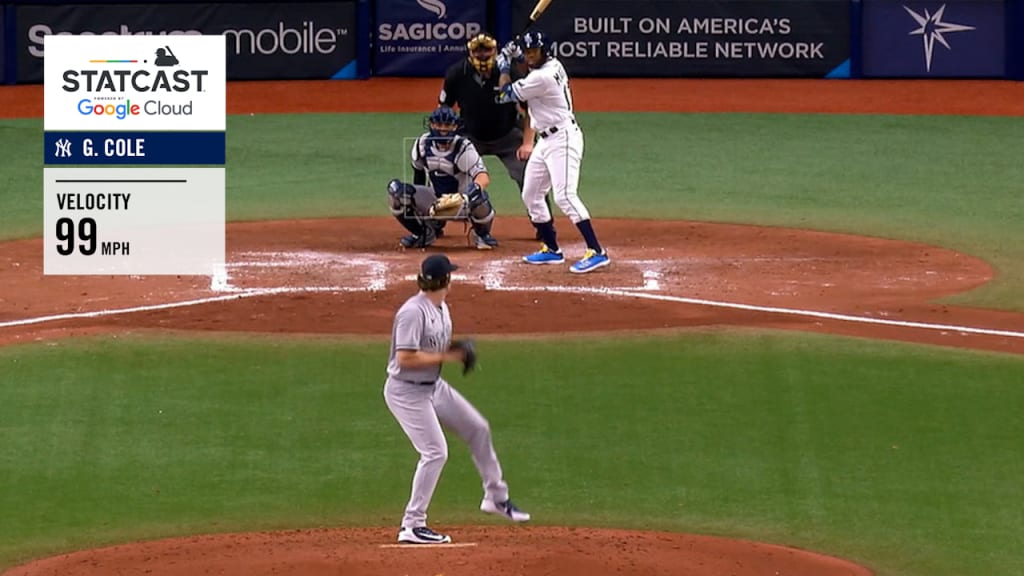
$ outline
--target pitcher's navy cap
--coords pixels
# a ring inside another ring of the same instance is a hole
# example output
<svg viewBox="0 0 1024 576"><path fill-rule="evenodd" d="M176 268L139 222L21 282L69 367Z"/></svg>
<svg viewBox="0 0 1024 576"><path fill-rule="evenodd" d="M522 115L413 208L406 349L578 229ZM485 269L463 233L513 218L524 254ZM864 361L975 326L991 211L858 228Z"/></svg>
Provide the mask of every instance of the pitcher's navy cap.
<svg viewBox="0 0 1024 576"><path fill-rule="evenodd" d="M457 270L458 266L450 262L449 258L443 254L434 254L424 259L421 266L421 276L428 280L440 279L448 275L453 271Z"/></svg>

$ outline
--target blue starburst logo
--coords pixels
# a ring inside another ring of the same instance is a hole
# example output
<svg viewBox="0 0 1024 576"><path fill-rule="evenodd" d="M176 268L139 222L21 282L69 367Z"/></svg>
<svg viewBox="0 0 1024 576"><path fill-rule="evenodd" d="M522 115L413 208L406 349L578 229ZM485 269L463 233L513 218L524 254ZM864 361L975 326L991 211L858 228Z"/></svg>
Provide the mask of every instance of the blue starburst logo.
<svg viewBox="0 0 1024 576"><path fill-rule="evenodd" d="M952 49L943 34L975 30L976 27L943 21L944 12L947 7L944 3L933 15L926 8L923 14L918 13L906 6L902 7L917 22L919 28L912 30L908 35L921 35L922 39L927 72L930 72L932 62L934 45L936 41L950 50Z"/></svg>

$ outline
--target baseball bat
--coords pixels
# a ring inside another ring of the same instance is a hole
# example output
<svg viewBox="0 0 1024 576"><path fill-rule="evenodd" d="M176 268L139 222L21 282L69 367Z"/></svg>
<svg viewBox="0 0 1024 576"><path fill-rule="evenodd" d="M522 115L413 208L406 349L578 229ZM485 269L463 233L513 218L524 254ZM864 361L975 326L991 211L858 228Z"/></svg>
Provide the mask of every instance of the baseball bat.
<svg viewBox="0 0 1024 576"><path fill-rule="evenodd" d="M529 17L528 21L521 31L516 35L516 39L519 39L529 28L539 18L552 2L552 0L538 0Z"/></svg>

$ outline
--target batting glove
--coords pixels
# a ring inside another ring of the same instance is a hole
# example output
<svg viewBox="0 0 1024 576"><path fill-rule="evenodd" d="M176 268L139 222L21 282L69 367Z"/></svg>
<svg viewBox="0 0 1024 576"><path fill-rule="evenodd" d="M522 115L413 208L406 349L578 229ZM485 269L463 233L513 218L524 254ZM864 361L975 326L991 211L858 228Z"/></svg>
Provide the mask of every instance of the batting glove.
<svg viewBox="0 0 1024 576"><path fill-rule="evenodd" d="M519 44L514 40L507 43L501 50L501 54L505 56L507 60L511 62L520 61L523 59L523 53Z"/></svg>
<svg viewBox="0 0 1024 576"><path fill-rule="evenodd" d="M511 69L511 63L508 57L503 53L496 56L496 65L498 69L500 74L509 74Z"/></svg>

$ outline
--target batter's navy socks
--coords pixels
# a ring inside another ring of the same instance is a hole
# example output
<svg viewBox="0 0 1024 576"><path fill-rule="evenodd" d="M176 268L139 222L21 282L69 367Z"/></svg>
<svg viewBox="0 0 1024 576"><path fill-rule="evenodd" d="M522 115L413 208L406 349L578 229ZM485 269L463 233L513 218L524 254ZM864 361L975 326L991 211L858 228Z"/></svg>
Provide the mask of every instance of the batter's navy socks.
<svg viewBox="0 0 1024 576"><path fill-rule="evenodd" d="M509 500L500 503L489 500L485 498L482 502L480 507L481 511L501 516L514 522L525 522L530 520L530 514L519 509Z"/></svg>
<svg viewBox="0 0 1024 576"><path fill-rule="evenodd" d="M562 264L564 261L564 257L561 251L557 251L551 250L545 243L539 251L524 257L524 261L530 264L542 265L549 264Z"/></svg>
<svg viewBox="0 0 1024 576"><path fill-rule="evenodd" d="M603 253L603 250L597 239L590 219L586 219L575 224L583 237L588 248L594 252L599 254Z"/></svg>
<svg viewBox="0 0 1024 576"><path fill-rule="evenodd" d="M542 223L532 223L537 230L539 238L552 252L560 252L557 242L557 235L554 226L553 220Z"/></svg>
<svg viewBox="0 0 1024 576"><path fill-rule="evenodd" d="M589 248L582 259L571 266L570 271L578 274L587 273L610 264L610 259L606 253L602 252L597 252Z"/></svg>
<svg viewBox="0 0 1024 576"><path fill-rule="evenodd" d="M400 529L398 536L398 542L402 543L421 544L443 544L452 542L450 536L438 533L424 526L410 528L404 527Z"/></svg>

